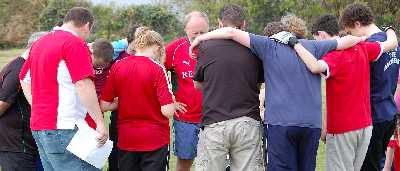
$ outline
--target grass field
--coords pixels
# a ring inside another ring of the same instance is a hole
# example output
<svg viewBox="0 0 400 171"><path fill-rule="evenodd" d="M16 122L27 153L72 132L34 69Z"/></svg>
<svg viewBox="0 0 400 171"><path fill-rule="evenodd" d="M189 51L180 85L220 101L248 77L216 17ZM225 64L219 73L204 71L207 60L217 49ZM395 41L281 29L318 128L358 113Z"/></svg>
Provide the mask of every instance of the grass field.
<svg viewBox="0 0 400 171"><path fill-rule="evenodd" d="M23 50L19 49L10 49L8 50L0 50L0 66L1 68L8 62L19 55L23 53ZM321 171L325 170L325 147L323 143L321 141L320 143L317 159L317 171ZM171 152L170 169L170 170L174 171L175 169L176 162L176 158ZM323 96L323 111L325 111L325 94L324 83L322 92ZM106 122L109 123L109 113L106 113ZM172 149L172 144L171 146L171 151ZM106 168L102 169L105 170L106 170ZM304 157L308 157L310 156L306 156ZM172 137L171 140L173 141Z"/></svg>

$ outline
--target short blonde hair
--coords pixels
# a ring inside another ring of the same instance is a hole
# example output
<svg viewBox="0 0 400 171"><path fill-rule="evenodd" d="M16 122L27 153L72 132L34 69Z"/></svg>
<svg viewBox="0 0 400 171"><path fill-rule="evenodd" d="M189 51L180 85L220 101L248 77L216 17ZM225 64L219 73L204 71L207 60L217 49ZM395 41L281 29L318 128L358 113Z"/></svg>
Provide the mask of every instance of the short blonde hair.
<svg viewBox="0 0 400 171"><path fill-rule="evenodd" d="M292 14L284 16L281 19L282 24L291 32L295 34L297 37L304 38L307 32L307 29L305 21L298 17Z"/></svg>
<svg viewBox="0 0 400 171"><path fill-rule="evenodd" d="M152 30L148 27L138 27L135 33L135 37L134 42L130 45L129 46L130 50L134 50L136 51L145 49L155 45L160 47L162 52L161 53L159 57L155 57L158 59L154 59L154 57L150 57L154 60L161 63L161 61L164 56L164 50L165 52L163 37L157 32L153 30Z"/></svg>

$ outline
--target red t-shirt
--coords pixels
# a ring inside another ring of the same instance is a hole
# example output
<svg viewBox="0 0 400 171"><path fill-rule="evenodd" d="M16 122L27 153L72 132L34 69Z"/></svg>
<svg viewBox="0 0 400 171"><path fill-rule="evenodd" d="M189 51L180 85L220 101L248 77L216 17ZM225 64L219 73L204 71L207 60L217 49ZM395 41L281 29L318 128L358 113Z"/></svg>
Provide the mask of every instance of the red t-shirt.
<svg viewBox="0 0 400 171"><path fill-rule="evenodd" d="M112 67L106 84L101 95L101 99L108 102L112 102L115 97L119 98L117 126L118 130L118 147L123 150L130 151L152 151L170 143L170 138L169 119L161 114L161 106L173 103L172 94L168 87L168 83L165 68L147 57L133 56L129 56L115 63Z"/></svg>
<svg viewBox="0 0 400 171"><path fill-rule="evenodd" d="M327 54L322 59L327 65L326 95L327 105L327 132L331 134L339 134L364 128L372 124L370 101L370 73L369 62L377 60L381 53L380 43L362 42L351 48L341 51L334 51Z"/></svg>
<svg viewBox="0 0 400 171"><path fill-rule="evenodd" d="M77 34L72 31L62 27L57 27L35 42L32 47L28 58L21 70L20 79L31 85L32 95L32 109L30 121L31 129L36 130L74 129L77 121L85 118L87 110L80 101L74 85L78 81L87 78L93 78L93 68L89 50L85 42L79 38Z"/></svg>
<svg viewBox="0 0 400 171"><path fill-rule="evenodd" d="M393 148L394 150L394 157L393 161L394 171L400 171L400 146L398 137L398 133L399 133L396 129L395 136L392 140L391 138L389 145L388 143L388 147Z"/></svg>
<svg viewBox="0 0 400 171"><path fill-rule="evenodd" d="M182 38L169 44L166 48L166 57L165 66L168 71L173 71L176 75L177 89L174 93L176 101L183 103L187 105L186 109L188 109L186 113L178 113L178 115L174 115L175 119L191 123L201 123L202 99L202 95L200 90L194 89L193 77L197 61L192 59L189 55L189 51L190 43L187 38Z"/></svg>

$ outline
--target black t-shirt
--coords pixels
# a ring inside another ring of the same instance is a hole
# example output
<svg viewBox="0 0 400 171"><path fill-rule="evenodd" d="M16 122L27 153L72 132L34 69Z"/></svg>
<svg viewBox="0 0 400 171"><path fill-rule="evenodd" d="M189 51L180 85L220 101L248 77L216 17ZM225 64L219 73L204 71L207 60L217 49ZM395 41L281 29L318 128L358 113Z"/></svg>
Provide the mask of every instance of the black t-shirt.
<svg viewBox="0 0 400 171"><path fill-rule="evenodd" d="M20 86L19 79L19 74L22 67L25 61L22 57L18 57L9 63L1 70L0 75L0 101L6 102L12 105L0 116L0 151L17 152L24 152L33 154L37 154L37 148L34 140L32 136L29 123L30 115L30 106L25 97Z"/></svg>
<svg viewBox="0 0 400 171"><path fill-rule="evenodd" d="M202 125L207 125L218 122L232 119L244 116L248 116L257 120L261 120L259 110L259 84L264 82L262 64L260 60L247 48L231 40L210 40L201 43L199 47L198 62L193 80L200 82L202 82L203 91L202 110L203 115L202 120Z"/></svg>

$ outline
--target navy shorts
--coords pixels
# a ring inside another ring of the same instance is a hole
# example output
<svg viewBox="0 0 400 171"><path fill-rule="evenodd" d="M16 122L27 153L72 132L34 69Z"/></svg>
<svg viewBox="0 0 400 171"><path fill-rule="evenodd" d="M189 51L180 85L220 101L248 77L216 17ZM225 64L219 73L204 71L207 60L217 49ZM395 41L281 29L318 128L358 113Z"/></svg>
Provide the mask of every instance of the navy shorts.
<svg viewBox="0 0 400 171"><path fill-rule="evenodd" d="M267 139L267 157L268 161L267 166L267 170L292 171L306 171L315 170L316 164L316 157L321 133L321 129L317 128L311 128L291 126L286 126L268 125L264 127Z"/></svg>
<svg viewBox="0 0 400 171"><path fill-rule="evenodd" d="M174 144L174 154L180 159L189 160L193 160L197 155L197 148L198 140L199 140L198 136L200 129L200 124L189 123L180 121L174 119L173 125L175 137Z"/></svg>

